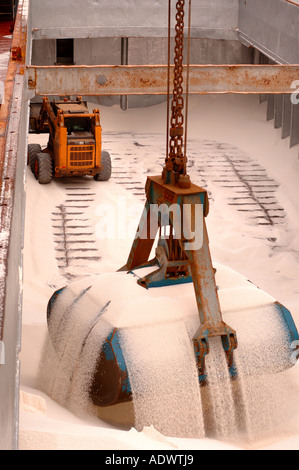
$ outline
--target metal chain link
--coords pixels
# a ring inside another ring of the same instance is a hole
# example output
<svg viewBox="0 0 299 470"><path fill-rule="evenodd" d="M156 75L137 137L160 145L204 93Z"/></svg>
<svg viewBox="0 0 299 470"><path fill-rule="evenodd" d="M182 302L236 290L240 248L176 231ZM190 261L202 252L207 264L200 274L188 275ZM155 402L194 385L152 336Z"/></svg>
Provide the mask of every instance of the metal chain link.
<svg viewBox="0 0 299 470"><path fill-rule="evenodd" d="M184 30L184 12L185 0L178 0L176 6L177 11L176 16L176 24L175 29L176 33L175 38L174 74L173 89L172 110L170 133L168 161L166 162L168 169L180 173L184 167L184 126L184 118L183 111L184 107L183 86L183 52Z"/></svg>

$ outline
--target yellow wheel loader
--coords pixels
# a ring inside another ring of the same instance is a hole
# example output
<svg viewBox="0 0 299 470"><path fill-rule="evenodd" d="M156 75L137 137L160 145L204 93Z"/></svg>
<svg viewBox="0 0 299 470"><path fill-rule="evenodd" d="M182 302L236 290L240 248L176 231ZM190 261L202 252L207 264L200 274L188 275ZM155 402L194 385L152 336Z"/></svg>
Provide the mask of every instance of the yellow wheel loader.
<svg viewBox="0 0 299 470"><path fill-rule="evenodd" d="M111 161L110 154L102 149L102 130L100 122L100 111L95 109L90 113L86 102L82 101L81 97L77 97L76 100L50 101L45 97L41 106L35 104L31 105L30 114L30 130L36 133L49 133L49 139L47 147L43 151L39 144L28 144L28 163L34 175L40 184L49 184L53 177L67 177L92 175L96 181L108 181L111 175Z"/></svg>

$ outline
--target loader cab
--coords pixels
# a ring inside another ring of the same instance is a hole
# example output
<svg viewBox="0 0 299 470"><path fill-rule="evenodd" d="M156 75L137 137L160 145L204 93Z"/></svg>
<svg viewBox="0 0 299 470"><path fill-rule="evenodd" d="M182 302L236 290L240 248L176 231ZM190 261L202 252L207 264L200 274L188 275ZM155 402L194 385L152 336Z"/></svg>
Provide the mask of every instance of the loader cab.
<svg viewBox="0 0 299 470"><path fill-rule="evenodd" d="M76 138L77 136L82 137L92 137L92 119L87 106L87 103L83 101L80 97L77 97L76 101L70 101L66 99L62 101L57 102L53 101L52 106L55 116L59 113L63 115L63 119L64 125L67 129L67 133L68 137Z"/></svg>
<svg viewBox="0 0 299 470"><path fill-rule="evenodd" d="M47 148L43 150L43 161L47 158L51 161L51 169L49 164L49 174L45 182L49 182L52 176L52 170L55 177L85 176L92 176L98 181L107 181L111 175L111 159L109 153L102 150L102 145L100 117L100 112L98 108L90 112L86 103L79 97L75 100L71 100L66 98L62 101L53 100L51 103L45 96L37 118L30 114L30 122L32 127L39 131L48 131L49 137ZM39 182L43 183L41 176L38 172L34 170L34 163L37 159L37 153L41 153L39 148L38 152L32 146L30 153L31 168Z"/></svg>

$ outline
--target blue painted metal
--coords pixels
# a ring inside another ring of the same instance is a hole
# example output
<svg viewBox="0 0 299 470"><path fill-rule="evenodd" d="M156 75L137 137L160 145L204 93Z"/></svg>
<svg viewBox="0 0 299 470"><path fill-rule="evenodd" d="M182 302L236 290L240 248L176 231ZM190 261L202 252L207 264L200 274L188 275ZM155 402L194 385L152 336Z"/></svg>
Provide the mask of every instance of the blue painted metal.
<svg viewBox="0 0 299 470"><path fill-rule="evenodd" d="M284 306L281 303L277 302L274 305L276 310L279 314L279 315L283 322L286 330L288 333L290 341L290 343L295 343L293 342L299 341L299 336L298 331L290 311Z"/></svg>
<svg viewBox="0 0 299 470"><path fill-rule="evenodd" d="M94 378L90 388L90 395L95 405L102 406L109 406L121 402L131 401L131 388L126 364L121 345L121 338L120 331L116 329L112 329L111 333L107 336L101 349L94 373ZM61 341L59 332L63 327L65 320L72 321L69 317L72 313L74 307L89 291L90 287L85 288L80 294L76 296L72 302L63 309L59 324L55 329L51 329L51 321L52 315L55 315L55 305L60 296L65 293L66 287L63 287L54 293L48 303L47 310L47 315L51 340L57 351L62 346L56 342ZM101 309L93 320L82 344L82 352L89 337L95 327L102 316L107 310L111 302L109 300ZM84 310L81 314L84 315Z"/></svg>
<svg viewBox="0 0 299 470"><path fill-rule="evenodd" d="M111 335L110 342L112 348L117 359L117 363L120 370L121 389L123 393L127 395L131 395L131 388L126 362L123 353L120 341L120 334L118 330L114 330L113 334Z"/></svg>
<svg viewBox="0 0 299 470"><path fill-rule="evenodd" d="M59 289L53 294L48 303L47 308L47 319L49 331L51 338L51 340L56 348L59 349L59 346L56 341L56 334L52 331L51 322L51 315L55 304L60 296L65 292L66 286L62 287L64 288ZM59 321L59 325L56 324L55 331L60 330L64 327L65 322L68 321L68 318L71 314L74 307L79 301L89 290L92 286L89 286L80 293L72 302L64 312Z"/></svg>
<svg viewBox="0 0 299 470"><path fill-rule="evenodd" d="M181 276L183 277L173 278L167 278L162 279L159 281L154 281L150 282L147 284L147 288L156 288L170 286L174 285L190 283L193 282L192 276Z"/></svg>
<svg viewBox="0 0 299 470"><path fill-rule="evenodd" d="M63 286L65 287L61 288L54 292L54 293L50 299L47 306L47 318L49 321L52 310L52 309L57 300L59 296L63 294L67 286ZM89 286L80 293L73 301L69 307L66 313L67 314L71 313L72 309L75 305L85 294L91 287L92 286Z"/></svg>
<svg viewBox="0 0 299 470"><path fill-rule="evenodd" d="M94 375L93 382L90 388L90 395L94 404L101 407L110 406L120 403L131 401L132 397L132 394L128 371L121 344L121 337L120 330L116 329L113 329L106 339L102 347L101 352Z"/></svg>
<svg viewBox="0 0 299 470"><path fill-rule="evenodd" d="M121 382L122 392L129 395L131 397L132 392L128 373L125 358L122 350L119 330L115 329L108 337L102 352L106 355L106 361L114 361L120 369L119 375L124 378ZM273 305L273 309L277 312L283 323L283 329L285 329L289 338L289 342L286 342L286 346L290 346L294 342L299 341L299 335L295 323L289 310L277 301ZM206 385L208 382L208 378L205 369L204 363L206 355L209 353L209 345L208 341L203 340L199 345L201 349L194 347L195 355L198 365L198 378L200 385ZM232 379L236 379L238 376L238 371L233 359L229 365L229 374ZM222 336L222 341L223 347L226 352L232 351L230 342L228 341L226 336ZM286 364L286 368L290 368L294 365L291 356L291 346L290 349L290 359L289 364ZM210 331L206 331L207 337Z"/></svg>
<svg viewBox="0 0 299 470"><path fill-rule="evenodd" d="M101 407L111 406L120 403L124 403L132 400L132 391L129 373L122 344L122 330L114 327L107 336L101 349L94 374L93 383L90 389L91 398L94 404ZM198 369L198 381L201 386L208 385L209 379L205 367L205 360L210 351L209 338L212 336L217 335L221 337L223 348L227 356L229 374L232 380L238 379L238 371L233 359L233 352L236 346L235 341L235 337L232 333L232 331L225 323L221 323L222 328L221 332L204 322L200 324L199 332L193 337L194 353ZM299 346L299 334L290 311L279 302L274 302L272 306L273 311L278 315L281 320L281 327L282 337L286 337L285 346L289 351L289 360L286 361L285 368L291 368L294 364L293 358L294 350ZM66 306L63 313L62 320L70 315L73 307L81 299L89 295L89 286L75 297L71 304ZM82 352L88 338L98 321L109 308L110 302L109 300L94 318L82 346ZM55 310L55 304L58 298L65 293L66 286L54 293L48 304L48 312L49 318ZM55 346L55 337L52 339ZM136 276L134 272L129 273Z"/></svg>
<svg viewBox="0 0 299 470"><path fill-rule="evenodd" d="M57 300L57 299L64 291L66 287L65 285L64 287L59 289L60 290L55 291L54 293L51 297L48 303L47 308L47 319L49 320L54 305Z"/></svg>

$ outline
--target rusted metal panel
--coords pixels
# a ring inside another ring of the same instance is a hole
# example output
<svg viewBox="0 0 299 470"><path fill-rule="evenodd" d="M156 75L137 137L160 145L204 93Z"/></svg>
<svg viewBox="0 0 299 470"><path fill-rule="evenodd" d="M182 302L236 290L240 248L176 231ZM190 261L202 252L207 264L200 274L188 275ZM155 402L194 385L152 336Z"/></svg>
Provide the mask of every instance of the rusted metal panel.
<svg viewBox="0 0 299 470"><path fill-rule="evenodd" d="M7 71L3 98L0 111L0 223L1 234L0 255L0 340L5 350L5 359L0 364L0 449L15 450L18 444L18 411L19 389L19 364L22 286L22 258L24 215L25 204L24 189L25 162L24 151L26 145L28 104L24 99L25 79L24 73L28 14L28 0L20 0L13 38L12 49Z"/></svg>
<svg viewBox="0 0 299 470"><path fill-rule="evenodd" d="M87 95L140 95L144 94L155 95L163 95L167 93L167 66L161 65L151 65L141 66L136 65L132 66L27 66L28 88L34 91L36 95L75 95L80 94ZM291 86L294 81L299 79L299 65L190 65L190 77L189 94L237 93L244 94L258 94L263 93L272 94L293 93ZM184 79L186 83L186 66L184 66ZM170 76L173 81L173 65Z"/></svg>

